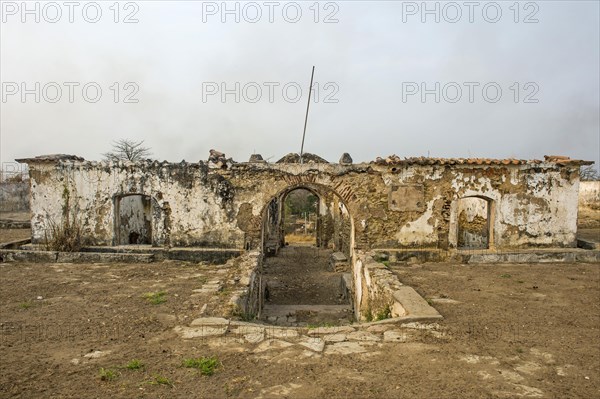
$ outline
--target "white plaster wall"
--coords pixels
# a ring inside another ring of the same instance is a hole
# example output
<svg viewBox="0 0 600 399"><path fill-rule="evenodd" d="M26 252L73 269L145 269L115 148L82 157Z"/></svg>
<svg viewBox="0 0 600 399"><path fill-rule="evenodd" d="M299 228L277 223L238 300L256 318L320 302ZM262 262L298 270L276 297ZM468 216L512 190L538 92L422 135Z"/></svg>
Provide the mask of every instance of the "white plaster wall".
<svg viewBox="0 0 600 399"><path fill-rule="evenodd" d="M170 171L167 167L159 171L147 172L141 168L121 165L87 163L80 167L67 163L56 165L32 165L32 228L34 241L43 241L47 217L59 222L62 217L63 195L64 187L68 187L73 204L76 204L84 227L84 232L98 245L111 245L113 241L115 216L114 196L126 194L142 194L150 196L156 203L155 210L161 212L153 221L153 242L161 246L165 237L164 214L161 210L167 202L171 210L171 239L179 237L184 241L178 245L192 244L196 241L205 245L229 243L234 247L243 247L243 234L235 224L235 218L229 219L223 208L222 200L209 186L201 184L201 171L195 170L196 175L189 179L191 186L184 186L176 176L169 176Z"/></svg>
<svg viewBox="0 0 600 399"><path fill-rule="evenodd" d="M527 182L527 190L523 193L513 193L503 195L498 202L496 208L496 242L502 246L527 246L531 245L556 246L576 246L576 237L578 180L571 181L562 177L559 171L549 171L543 174L537 173L529 174L524 178Z"/></svg>

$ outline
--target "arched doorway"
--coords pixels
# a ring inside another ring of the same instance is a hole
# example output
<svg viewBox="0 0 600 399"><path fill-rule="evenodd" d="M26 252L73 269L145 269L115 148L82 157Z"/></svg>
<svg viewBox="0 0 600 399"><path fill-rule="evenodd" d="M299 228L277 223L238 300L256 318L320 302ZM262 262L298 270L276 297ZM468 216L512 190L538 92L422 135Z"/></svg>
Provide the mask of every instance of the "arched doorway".
<svg viewBox="0 0 600 399"><path fill-rule="evenodd" d="M349 294L352 278L350 267L354 240L353 222L348 208L339 195L327 187L315 184L306 184L289 187L275 195L264 209L262 230L263 248L267 256L263 264L262 277L264 293L264 303L262 317L265 321L279 325L338 325L351 323L354 318L352 303L352 295Z"/></svg>

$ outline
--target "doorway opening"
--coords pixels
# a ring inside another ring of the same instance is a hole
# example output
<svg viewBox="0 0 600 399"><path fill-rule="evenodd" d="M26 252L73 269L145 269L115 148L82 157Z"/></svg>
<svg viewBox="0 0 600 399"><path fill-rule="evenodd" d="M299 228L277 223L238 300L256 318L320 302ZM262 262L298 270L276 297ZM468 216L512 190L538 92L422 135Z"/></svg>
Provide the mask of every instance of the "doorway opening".
<svg viewBox="0 0 600 399"><path fill-rule="evenodd" d="M352 221L348 209L339 196L330 189L314 184L307 186L289 188L273 198L265 208L263 219L263 249L268 256L264 259L262 271L263 291L263 305L261 317L264 321L275 325L296 326L342 325L352 323L354 319L352 288L352 277L350 264L352 244L354 238Z"/></svg>
<svg viewBox="0 0 600 399"><path fill-rule="evenodd" d="M115 216L116 220L115 229L115 245L143 245L152 243L152 201L150 196L139 194L132 194L130 195L115 197Z"/></svg>
<svg viewBox="0 0 600 399"><path fill-rule="evenodd" d="M317 225L319 210L319 201L317 196L309 190L300 188L291 191L286 195L283 203L284 207L283 218L284 240L287 245L310 245L315 246L317 243Z"/></svg>
<svg viewBox="0 0 600 399"><path fill-rule="evenodd" d="M465 197L458 200L458 223L457 246L460 249L488 249L490 245L491 239L493 232L490 227L491 213L491 200L480 197Z"/></svg>

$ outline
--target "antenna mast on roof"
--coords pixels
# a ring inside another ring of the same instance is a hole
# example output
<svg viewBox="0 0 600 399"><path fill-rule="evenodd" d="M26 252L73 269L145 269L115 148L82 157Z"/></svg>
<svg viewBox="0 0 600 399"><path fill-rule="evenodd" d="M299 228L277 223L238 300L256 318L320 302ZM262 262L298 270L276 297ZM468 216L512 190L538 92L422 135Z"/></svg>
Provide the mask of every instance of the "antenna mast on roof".
<svg viewBox="0 0 600 399"><path fill-rule="evenodd" d="M311 78L310 82L308 99L304 125L300 155L300 162L302 165L303 161L303 150L305 138L307 123L308 116L310 103L312 91L313 80L315 67L313 65L312 69Z"/></svg>

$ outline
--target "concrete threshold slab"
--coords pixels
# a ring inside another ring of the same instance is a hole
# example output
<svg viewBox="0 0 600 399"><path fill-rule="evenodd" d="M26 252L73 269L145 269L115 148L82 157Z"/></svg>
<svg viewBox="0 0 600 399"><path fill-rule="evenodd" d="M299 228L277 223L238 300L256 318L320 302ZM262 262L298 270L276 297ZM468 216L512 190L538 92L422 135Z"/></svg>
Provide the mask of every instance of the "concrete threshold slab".
<svg viewBox="0 0 600 399"><path fill-rule="evenodd" d="M378 255L383 255L392 262L441 262L445 261L472 264L525 263L573 263L577 262L590 263L600 262L600 251L597 244L589 242L581 243L581 248L545 248L494 250L485 249L479 250L453 250L449 251L437 249L376 249L372 250Z"/></svg>
<svg viewBox="0 0 600 399"><path fill-rule="evenodd" d="M46 251L40 246L23 242L19 245L15 244L13 248L3 243L5 252L0 254L5 261L48 262L84 263L113 262L145 263L167 259L198 262L207 262L211 264L224 264L230 259L241 255L244 250L231 248L199 248L193 247L165 249L148 245L114 246L105 246L83 247L80 252L68 252Z"/></svg>
<svg viewBox="0 0 600 399"><path fill-rule="evenodd" d="M43 263L108 263L112 262L125 263L149 263L155 260L152 254L113 253L66 252L46 251L10 250L0 250L0 255L1 261L7 262L16 261L22 262Z"/></svg>
<svg viewBox="0 0 600 399"><path fill-rule="evenodd" d="M516 263L574 263L578 262L589 263L595 263L600 261L600 250L570 249L566 250L562 249L549 249L547 250L532 250L497 252L486 252L471 254L463 254L459 253L463 260L463 263L474 264L479 264Z"/></svg>
<svg viewBox="0 0 600 399"><path fill-rule="evenodd" d="M102 246L84 247L81 251L86 252L119 253L140 253L153 254L156 261L165 259L176 260L200 262L207 262L213 264L221 264L234 257L240 256L245 251L235 248L213 248L191 247L175 247L169 248L157 247L153 247L149 245L124 245L120 246Z"/></svg>

